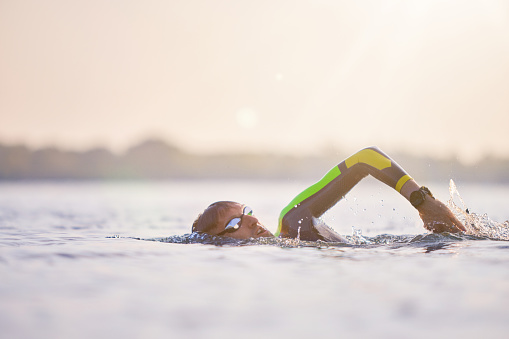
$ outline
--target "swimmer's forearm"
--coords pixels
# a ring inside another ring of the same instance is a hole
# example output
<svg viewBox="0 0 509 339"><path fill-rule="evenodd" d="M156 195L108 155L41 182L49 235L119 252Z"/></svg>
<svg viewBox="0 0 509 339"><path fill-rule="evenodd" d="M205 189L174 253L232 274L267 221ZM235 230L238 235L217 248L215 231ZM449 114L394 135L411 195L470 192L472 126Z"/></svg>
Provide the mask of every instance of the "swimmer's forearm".
<svg viewBox="0 0 509 339"><path fill-rule="evenodd" d="M410 179L403 185L400 191L400 194L404 197L409 201L410 201L410 197L411 193L417 190L419 190L420 186L416 183L414 179Z"/></svg>
<svg viewBox="0 0 509 339"><path fill-rule="evenodd" d="M463 232L467 231L465 227L454 215L445 204L435 198L430 196L426 196L423 202L419 206L415 207L419 213L420 217L423 221L425 228L435 233L440 233L446 231L452 233ZM419 185L412 179L406 182L401 189L400 193L409 201L411 193L420 189Z"/></svg>

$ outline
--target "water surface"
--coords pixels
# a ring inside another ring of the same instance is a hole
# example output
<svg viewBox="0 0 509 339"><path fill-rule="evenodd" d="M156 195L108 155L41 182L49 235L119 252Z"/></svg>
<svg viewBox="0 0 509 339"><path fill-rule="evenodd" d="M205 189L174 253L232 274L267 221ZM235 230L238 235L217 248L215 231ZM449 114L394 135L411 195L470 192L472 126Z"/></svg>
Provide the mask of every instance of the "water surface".
<svg viewBox="0 0 509 339"><path fill-rule="evenodd" d="M198 212L211 202L224 199L240 201L253 207L256 215L274 232L280 209L309 183L283 182L214 181L210 182L76 183L0 183L0 332L3 338L108 338L115 337L136 338L159 337L171 338L294 337L339 337L426 338L431 337L504 338L509 330L509 241L470 235L430 235L423 230L414 209L391 189L371 181L364 182L325 216L325 221L350 240L350 244L332 244L274 240L224 243L213 239L200 240L189 234L190 225ZM457 184L470 213L480 225L490 219L502 222L508 218L509 187ZM426 183L438 197L445 201L449 198L447 183Z"/></svg>

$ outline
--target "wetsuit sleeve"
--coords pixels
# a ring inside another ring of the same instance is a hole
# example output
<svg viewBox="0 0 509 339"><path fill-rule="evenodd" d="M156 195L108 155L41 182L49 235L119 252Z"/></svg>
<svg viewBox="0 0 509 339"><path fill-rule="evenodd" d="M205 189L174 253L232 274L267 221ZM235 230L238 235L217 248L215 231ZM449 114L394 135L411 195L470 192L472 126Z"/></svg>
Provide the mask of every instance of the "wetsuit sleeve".
<svg viewBox="0 0 509 339"><path fill-rule="evenodd" d="M357 183L369 174L400 192L403 185L412 178L394 161L379 149L375 147L369 147L354 154L333 168L320 180L300 193L284 208L280 214L276 236L295 238L299 236L301 240L310 240L341 241L342 237L322 224L318 218L345 196Z"/></svg>

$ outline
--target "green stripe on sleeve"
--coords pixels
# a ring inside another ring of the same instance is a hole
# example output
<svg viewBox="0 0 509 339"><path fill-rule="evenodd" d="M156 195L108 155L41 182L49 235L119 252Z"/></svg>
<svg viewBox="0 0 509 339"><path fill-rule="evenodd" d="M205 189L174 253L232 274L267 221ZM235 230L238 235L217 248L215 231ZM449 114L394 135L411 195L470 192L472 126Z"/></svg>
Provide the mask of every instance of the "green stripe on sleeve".
<svg viewBox="0 0 509 339"><path fill-rule="evenodd" d="M321 179L316 183L306 189L296 196L282 211L279 218L278 227L277 231L274 236L278 237L280 233L282 225L282 219L291 209L295 207L303 201L316 193L322 189L334 179L340 175L341 173L338 166L335 166Z"/></svg>

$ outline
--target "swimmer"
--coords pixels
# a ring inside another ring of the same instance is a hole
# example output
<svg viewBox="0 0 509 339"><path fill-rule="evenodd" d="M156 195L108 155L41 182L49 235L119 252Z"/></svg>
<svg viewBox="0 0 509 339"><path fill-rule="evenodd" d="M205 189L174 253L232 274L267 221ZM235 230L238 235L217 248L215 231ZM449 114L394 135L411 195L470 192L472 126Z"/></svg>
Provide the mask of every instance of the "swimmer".
<svg viewBox="0 0 509 339"><path fill-rule="evenodd" d="M435 233L447 232L454 233L467 231L463 225L445 205L434 197L428 188L419 185L394 161L379 149L375 147L369 147L361 150L334 167L319 181L298 194L282 211L280 215L277 232L273 235L253 214L253 210L249 207L240 203L228 201L215 202L208 207L197 217L192 226L192 232L206 233L213 236L222 236L241 239L268 237L297 238L308 241L344 242L346 239L324 224L319 218L340 200L360 181L369 174L375 178L393 188L409 201L417 209L426 229Z"/></svg>

